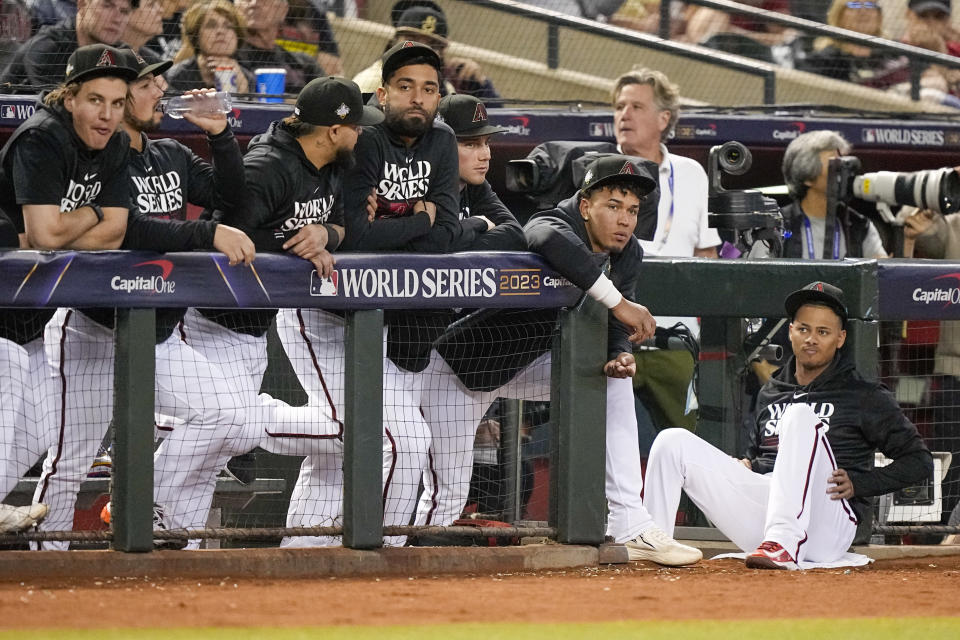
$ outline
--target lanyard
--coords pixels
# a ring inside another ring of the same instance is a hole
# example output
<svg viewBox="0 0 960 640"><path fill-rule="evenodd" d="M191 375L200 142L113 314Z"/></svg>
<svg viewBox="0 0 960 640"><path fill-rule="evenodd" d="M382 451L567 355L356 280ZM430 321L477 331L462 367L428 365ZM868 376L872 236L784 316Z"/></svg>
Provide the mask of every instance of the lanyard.
<svg viewBox="0 0 960 640"><path fill-rule="evenodd" d="M805 213L803 219L808 250L808 255L809 259L816 259L811 224ZM840 233L839 224L835 224L834 235L833 260L839 260L839 251Z"/></svg>
<svg viewBox="0 0 960 640"><path fill-rule="evenodd" d="M665 221L663 233L658 252L665 246L672 226L672 222L674 215L675 204L674 189L674 168L671 160L667 156L667 160L669 167L668 185L670 196L670 206L667 220Z"/></svg>

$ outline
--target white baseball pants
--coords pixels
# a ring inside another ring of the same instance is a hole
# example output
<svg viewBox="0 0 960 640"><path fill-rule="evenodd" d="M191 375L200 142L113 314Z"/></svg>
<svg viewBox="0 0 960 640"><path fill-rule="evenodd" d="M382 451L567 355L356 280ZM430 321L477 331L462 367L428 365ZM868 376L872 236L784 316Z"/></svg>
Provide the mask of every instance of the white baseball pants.
<svg viewBox="0 0 960 640"><path fill-rule="evenodd" d="M779 449L773 473L762 475L749 470L743 464L684 429L668 429L659 434L653 445L647 466L645 502L649 511L658 526L671 536L682 489L712 523L743 551L752 552L764 541L778 542L796 561L832 562L848 550L855 534L857 523L852 508L846 500L831 500L827 493L829 476L836 468L835 459L820 419L807 404L794 404L787 408L780 423Z"/></svg>

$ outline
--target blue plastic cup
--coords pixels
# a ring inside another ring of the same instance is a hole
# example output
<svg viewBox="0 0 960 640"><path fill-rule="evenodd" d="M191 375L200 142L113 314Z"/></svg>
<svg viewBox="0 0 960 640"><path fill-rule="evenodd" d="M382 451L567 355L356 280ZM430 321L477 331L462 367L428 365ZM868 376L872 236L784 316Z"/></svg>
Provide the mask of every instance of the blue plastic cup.
<svg viewBox="0 0 960 640"><path fill-rule="evenodd" d="M259 68L255 70L256 80L256 92L262 94L283 94L285 90L286 69L282 68ZM283 98L277 97L266 97L258 99L261 102L283 102Z"/></svg>

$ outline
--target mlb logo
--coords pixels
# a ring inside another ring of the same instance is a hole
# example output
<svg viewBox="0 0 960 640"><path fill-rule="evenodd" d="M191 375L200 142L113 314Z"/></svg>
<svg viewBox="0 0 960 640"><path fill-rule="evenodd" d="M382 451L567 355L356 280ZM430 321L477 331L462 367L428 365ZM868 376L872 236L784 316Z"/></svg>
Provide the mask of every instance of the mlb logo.
<svg viewBox="0 0 960 640"><path fill-rule="evenodd" d="M16 114L14 105L2 105L0 108L0 117L7 119L16 119Z"/></svg>
<svg viewBox="0 0 960 640"><path fill-rule="evenodd" d="M338 295L338 272L334 271L331 276L324 278L320 277L316 270L311 272L310 296L324 296L326 297Z"/></svg>
<svg viewBox="0 0 960 640"><path fill-rule="evenodd" d="M862 136L863 142L867 142L871 143L876 142L876 133L874 129L864 129L862 132Z"/></svg>
<svg viewBox="0 0 960 640"><path fill-rule="evenodd" d="M605 137L605 130L604 123L600 122L591 122L590 125L590 135L593 137Z"/></svg>

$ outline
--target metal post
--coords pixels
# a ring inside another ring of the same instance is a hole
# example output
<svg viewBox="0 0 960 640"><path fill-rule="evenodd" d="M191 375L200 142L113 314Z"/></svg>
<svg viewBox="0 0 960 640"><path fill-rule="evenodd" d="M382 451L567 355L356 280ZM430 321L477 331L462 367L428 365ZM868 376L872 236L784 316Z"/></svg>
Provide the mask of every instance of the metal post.
<svg viewBox="0 0 960 640"><path fill-rule="evenodd" d="M153 483L155 356L155 315L153 309L118 309L116 315L114 380L114 417L115 439L113 459L111 519L114 534L113 547L119 551L132 552L148 552L153 550L152 527Z"/></svg>
<svg viewBox="0 0 960 640"><path fill-rule="evenodd" d="M847 322L847 349L852 349L857 369L865 379L876 380L879 375L879 323L875 321L868 321L852 319Z"/></svg>
<svg viewBox="0 0 960 640"><path fill-rule="evenodd" d="M669 40L671 36L671 16L672 4L671 0L663 0L660 4L660 18L658 30L659 37L665 40Z"/></svg>
<svg viewBox="0 0 960 640"><path fill-rule="evenodd" d="M735 403L739 398L739 382L736 372L737 365L743 360L738 357L742 341L742 321L737 318L703 317L700 334L701 347L698 378L699 382L699 416L697 432L700 437L727 453L736 454L739 420L739 408Z"/></svg>
<svg viewBox="0 0 960 640"><path fill-rule="evenodd" d="M382 499L382 461L383 325L383 310L349 311L346 316L345 345L344 484L344 500L343 543L345 547L356 549L369 549L382 547L383 506Z"/></svg>
<svg viewBox="0 0 960 640"><path fill-rule="evenodd" d="M552 466L551 489L551 518L556 524L560 543L599 544L604 541L605 491L605 451L606 379L602 371L607 349L607 308L587 297L578 309L561 311L561 331L552 351L551 394L551 422L557 427L557 445Z"/></svg>
<svg viewBox="0 0 960 640"><path fill-rule="evenodd" d="M519 434L521 422L520 415L520 401L512 399L503 399L500 406L502 412L500 417L501 433L500 447L502 464L502 485L506 490L503 517L504 521L512 523L520 519L520 513L518 496L520 488L520 459L518 453Z"/></svg>
<svg viewBox="0 0 960 640"><path fill-rule="evenodd" d="M547 67L550 69L557 69L559 66L559 27L554 23L549 23L547 27Z"/></svg>

